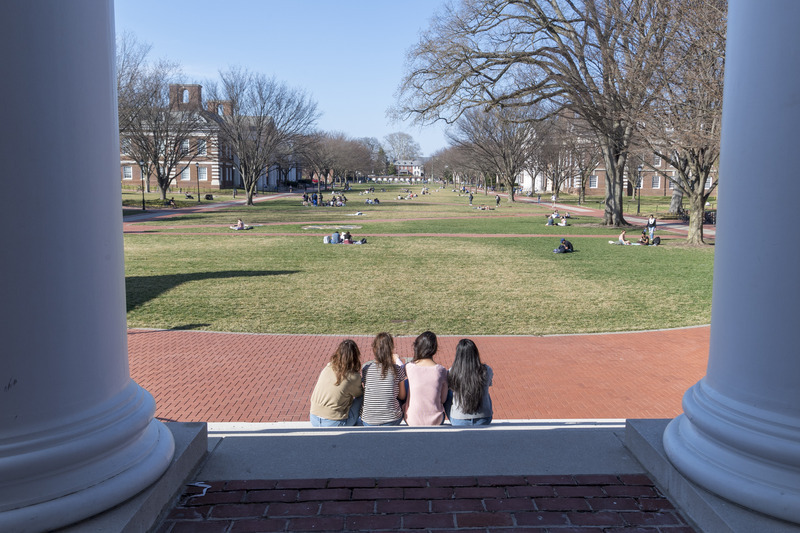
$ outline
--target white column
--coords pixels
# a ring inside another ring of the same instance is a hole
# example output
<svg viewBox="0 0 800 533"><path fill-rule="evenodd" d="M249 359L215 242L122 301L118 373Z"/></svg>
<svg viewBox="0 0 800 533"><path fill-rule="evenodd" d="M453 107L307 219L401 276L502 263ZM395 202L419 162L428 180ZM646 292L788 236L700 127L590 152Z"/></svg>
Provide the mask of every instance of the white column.
<svg viewBox="0 0 800 533"><path fill-rule="evenodd" d="M684 414L672 421L664 434L664 446L671 461L684 475L722 497L777 518L800 523L800 350L797 339L800 311L800 250L795 229L800 182L797 176L797 161L800 145L800 36L795 25L800 16L800 3L795 0L772 0L766 3L732 0L729 5L728 37L722 137L721 180L712 308L711 339L707 375L684 395Z"/></svg>
<svg viewBox="0 0 800 533"><path fill-rule="evenodd" d="M130 379L127 352L116 95L113 12L111 0L29 0L0 3L0 48L3 52L0 98L3 110L0 122L0 155L4 196L0 219L3 232L0 271L0 531L43 531L66 525L115 506L151 484L164 472L172 457L174 445L170 432L153 418L155 405L151 396Z"/></svg>

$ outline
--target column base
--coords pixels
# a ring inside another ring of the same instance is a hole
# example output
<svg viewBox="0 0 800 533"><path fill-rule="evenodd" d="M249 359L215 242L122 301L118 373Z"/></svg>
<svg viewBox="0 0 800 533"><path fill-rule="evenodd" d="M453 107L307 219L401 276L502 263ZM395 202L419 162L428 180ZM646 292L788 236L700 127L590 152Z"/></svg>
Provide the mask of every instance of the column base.
<svg viewBox="0 0 800 533"><path fill-rule="evenodd" d="M104 408L99 408L83 419L68 425L17 439L12 443L0 442L0 509L0 531L33 532L52 530L73 523L111 508L135 495L158 479L170 464L174 451L174 439L169 430L153 417L155 406L152 396L131 380L129 385Z"/></svg>
<svg viewBox="0 0 800 533"><path fill-rule="evenodd" d="M737 402L717 392L702 380L686 392L683 402L684 413L672 421L664 432L663 443L667 455L678 471L697 484L730 501L770 516L800 524L800 419L760 409Z"/></svg>

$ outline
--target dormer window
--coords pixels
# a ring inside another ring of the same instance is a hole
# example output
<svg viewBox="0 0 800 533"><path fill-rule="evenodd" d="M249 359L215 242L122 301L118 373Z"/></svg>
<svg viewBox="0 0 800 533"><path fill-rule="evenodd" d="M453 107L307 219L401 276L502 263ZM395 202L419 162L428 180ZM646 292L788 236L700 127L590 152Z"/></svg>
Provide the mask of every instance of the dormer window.
<svg viewBox="0 0 800 533"><path fill-rule="evenodd" d="M182 92L182 102L185 103L189 103L189 90L187 89L183 89Z"/></svg>

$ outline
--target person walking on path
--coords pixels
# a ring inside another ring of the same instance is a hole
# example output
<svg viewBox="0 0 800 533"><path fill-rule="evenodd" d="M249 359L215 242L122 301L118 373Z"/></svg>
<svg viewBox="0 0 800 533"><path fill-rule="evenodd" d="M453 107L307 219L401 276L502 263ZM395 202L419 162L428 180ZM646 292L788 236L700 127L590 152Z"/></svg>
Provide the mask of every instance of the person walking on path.
<svg viewBox="0 0 800 533"><path fill-rule="evenodd" d="M499 207L500 203L500 196L498 195L495 196L496 203L496 207Z"/></svg>
<svg viewBox="0 0 800 533"><path fill-rule="evenodd" d="M653 242L655 227L656 229L656 219L653 214L650 214L649 218L648 219L647 226L646 226L649 233L649 242Z"/></svg>
<svg viewBox="0 0 800 533"><path fill-rule="evenodd" d="M469 205L472 206L473 199L473 195L471 191L469 194Z"/></svg>

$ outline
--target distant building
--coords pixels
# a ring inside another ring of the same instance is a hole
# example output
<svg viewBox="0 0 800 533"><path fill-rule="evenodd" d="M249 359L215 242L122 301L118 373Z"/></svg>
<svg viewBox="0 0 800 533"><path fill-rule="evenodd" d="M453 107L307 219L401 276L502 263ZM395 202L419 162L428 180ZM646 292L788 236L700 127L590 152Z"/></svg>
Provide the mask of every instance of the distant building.
<svg viewBox="0 0 800 533"><path fill-rule="evenodd" d="M420 160L396 160L394 164L398 176L408 176L421 177L425 174L423 169L424 163Z"/></svg>
<svg viewBox="0 0 800 533"><path fill-rule="evenodd" d="M197 188L217 190L243 186L242 180L234 165L237 155L221 140L216 117L230 115L232 111L230 101L208 101L204 110L202 106L202 86L194 84L174 84L169 87L170 105L179 110L196 109L202 118L200 122L201 126L184 141L184 151L192 155L193 159L180 162L176 170L177 174L172 181L172 188L193 190ZM142 178L139 163L127 154L130 141L123 133L120 138L121 156L121 178L123 187L139 187L143 182L147 191L156 190L158 186L154 175ZM278 163L273 164L266 173L259 178L257 186L259 190L276 189L280 183L299 181L301 174L301 164L291 161L282 165Z"/></svg>

